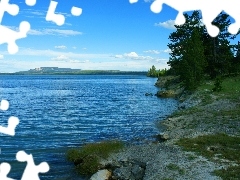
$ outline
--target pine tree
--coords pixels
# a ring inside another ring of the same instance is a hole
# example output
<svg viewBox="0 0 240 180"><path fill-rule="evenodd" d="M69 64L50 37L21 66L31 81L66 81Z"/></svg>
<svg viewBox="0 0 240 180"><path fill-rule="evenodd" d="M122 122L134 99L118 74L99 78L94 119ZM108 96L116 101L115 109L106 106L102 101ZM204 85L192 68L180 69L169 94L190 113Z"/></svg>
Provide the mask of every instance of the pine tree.
<svg viewBox="0 0 240 180"><path fill-rule="evenodd" d="M184 84L185 88L189 90L193 90L200 84L203 79L204 75L204 70L206 65L204 53L204 48L203 43L202 43L200 34L199 29L194 29L191 36L185 41L186 45L183 54L182 60L180 62L181 71L180 72L180 77Z"/></svg>
<svg viewBox="0 0 240 180"><path fill-rule="evenodd" d="M205 54L205 56L208 64L206 69L206 73L210 75L211 78L214 78L220 75L228 74L230 72L230 68L231 68L230 62L233 57L233 54L231 50L231 47L229 39L234 37L228 32L228 28L231 23L228 15L222 12L222 13L218 15L216 19L212 23L217 26L220 30L220 34L216 37L212 37L207 33L206 28L204 28L203 39L205 50L204 48Z"/></svg>
<svg viewBox="0 0 240 180"><path fill-rule="evenodd" d="M171 49L170 58L168 62L168 63L171 68L171 72L176 75L178 75L180 70L180 61L182 60L183 54L185 50L188 45L186 42L186 41L191 35L194 29L199 29L199 31L203 31L203 29L201 25L200 16L199 12L198 11L194 11L190 17L188 14L184 14L184 15L186 19L186 23L180 26L175 25L175 26L177 30L174 32L170 34L169 39L172 42L168 44L168 47Z"/></svg>

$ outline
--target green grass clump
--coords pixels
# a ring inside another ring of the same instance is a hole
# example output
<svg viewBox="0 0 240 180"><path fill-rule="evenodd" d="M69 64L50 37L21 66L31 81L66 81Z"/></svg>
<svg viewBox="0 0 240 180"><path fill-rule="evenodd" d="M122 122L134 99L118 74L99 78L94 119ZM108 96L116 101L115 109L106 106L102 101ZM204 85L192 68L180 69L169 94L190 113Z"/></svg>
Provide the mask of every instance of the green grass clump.
<svg viewBox="0 0 240 180"><path fill-rule="evenodd" d="M166 166L169 170L171 170L178 171L180 175L181 174L184 174L185 173L184 169L180 168L178 165L171 163Z"/></svg>
<svg viewBox="0 0 240 180"><path fill-rule="evenodd" d="M199 85L198 90L202 92L206 91L209 93L211 93L217 95L221 97L222 96L223 98L238 99L240 94L240 76L237 76L233 77L223 77L221 82L220 84L221 88L217 90L220 90L218 91L213 92L213 89L216 88L216 83L214 86L214 82L215 84L217 80L209 80L204 83L200 86Z"/></svg>
<svg viewBox="0 0 240 180"><path fill-rule="evenodd" d="M193 151L210 159L211 160L216 160L216 156L221 163L221 160L228 160L237 164L237 166L230 166L228 169L224 170L225 169L215 171L214 173L224 179L234 179L234 177L239 177L240 171L240 137L235 137L231 136L221 133L217 134L200 136L196 138L191 139L185 138L181 139L176 143L180 146L184 148L182 149L189 151Z"/></svg>
<svg viewBox="0 0 240 180"><path fill-rule="evenodd" d="M123 143L118 141L103 141L105 142L87 144L84 146L80 148L76 148L68 150L66 154L67 160L74 163L76 167L78 173L84 175L90 175L96 172L99 168L99 162L100 160L108 157L110 153L116 152L124 147Z"/></svg>
<svg viewBox="0 0 240 180"><path fill-rule="evenodd" d="M216 175L221 177L224 180L239 180L240 178L240 166L230 166L230 167L226 169L216 170L215 169L214 174L216 174Z"/></svg>
<svg viewBox="0 0 240 180"><path fill-rule="evenodd" d="M217 154L222 158L227 159L232 161L236 161L240 163L240 137L234 137L221 133L217 134L200 136L196 138L190 139L187 138L181 139L176 143L181 146L186 150L197 152L209 158L210 158Z"/></svg>

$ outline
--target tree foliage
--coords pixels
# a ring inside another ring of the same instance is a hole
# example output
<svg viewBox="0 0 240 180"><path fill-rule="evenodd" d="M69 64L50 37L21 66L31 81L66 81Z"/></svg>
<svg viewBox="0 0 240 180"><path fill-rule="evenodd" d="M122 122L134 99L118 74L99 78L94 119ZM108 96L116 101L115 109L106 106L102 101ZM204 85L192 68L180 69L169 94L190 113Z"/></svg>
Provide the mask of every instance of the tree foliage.
<svg viewBox="0 0 240 180"><path fill-rule="evenodd" d="M157 77L165 75L167 70L165 69L159 70L161 69L157 70L156 71L156 67L153 65L148 71L147 76L150 77Z"/></svg>
<svg viewBox="0 0 240 180"><path fill-rule="evenodd" d="M219 76L223 76L228 75L239 72L240 64L240 44L236 45L230 45L230 39L234 39L238 35L231 35L228 31L228 27L231 23L228 15L224 13L219 14L219 16L211 23L220 29L220 32L218 36L213 38L207 32L207 30L201 21L201 14L197 11L193 11L192 15L184 14L186 20L186 24L179 26L175 25L176 31L170 34L169 37L170 42L168 45L171 51L170 56L168 63L170 67L169 71L174 75L179 75L186 89L192 90L196 88L201 82L205 76L207 76L213 79Z"/></svg>

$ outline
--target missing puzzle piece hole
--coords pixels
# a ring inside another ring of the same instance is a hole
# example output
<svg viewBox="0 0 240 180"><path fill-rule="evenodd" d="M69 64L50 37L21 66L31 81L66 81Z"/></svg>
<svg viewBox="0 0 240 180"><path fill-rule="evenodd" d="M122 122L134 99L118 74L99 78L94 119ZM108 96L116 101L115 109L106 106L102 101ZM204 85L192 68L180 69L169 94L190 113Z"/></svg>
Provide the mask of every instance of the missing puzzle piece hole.
<svg viewBox="0 0 240 180"><path fill-rule="evenodd" d="M238 24L234 23L230 25L229 25L228 29L229 33L233 34L233 35L237 34L240 29L239 28L240 26Z"/></svg>
<svg viewBox="0 0 240 180"><path fill-rule="evenodd" d="M213 25L209 26L207 26L207 31L210 36L215 37L219 34L219 28Z"/></svg>
<svg viewBox="0 0 240 180"><path fill-rule="evenodd" d="M179 13L176 18L175 23L177 25L183 25L186 21L186 20L183 14L181 13Z"/></svg>
<svg viewBox="0 0 240 180"><path fill-rule="evenodd" d="M8 44L8 50L9 54L13 54L17 53L19 49L17 45L15 43L13 44Z"/></svg>
<svg viewBox="0 0 240 180"><path fill-rule="evenodd" d="M16 16L19 12L19 6L14 4L11 5L11 10L10 8L8 9L9 13L13 16Z"/></svg>
<svg viewBox="0 0 240 180"><path fill-rule="evenodd" d="M0 164L1 176L2 174L5 178L6 176L10 171L11 169L11 166L7 163L4 162Z"/></svg>
<svg viewBox="0 0 240 180"><path fill-rule="evenodd" d="M25 0L25 3L29 6L34 6L36 4L36 0Z"/></svg>
<svg viewBox="0 0 240 180"><path fill-rule="evenodd" d="M10 164L4 162L0 164L0 179L3 180L15 180L11 178L9 178L7 176L9 173L11 169L11 168Z"/></svg>
<svg viewBox="0 0 240 180"><path fill-rule="evenodd" d="M30 29L30 24L26 21L24 21L20 23L19 29L22 34L26 34Z"/></svg>
<svg viewBox="0 0 240 180"><path fill-rule="evenodd" d="M129 1L131 4L134 3L138 2L138 0L129 0Z"/></svg>
<svg viewBox="0 0 240 180"><path fill-rule="evenodd" d="M0 109L4 111L8 110L9 106L9 102L6 100L2 100L0 105Z"/></svg>
<svg viewBox="0 0 240 180"><path fill-rule="evenodd" d="M74 5L71 9L71 14L75 16L80 16L82 13L82 9L77 7L74 7Z"/></svg>
<svg viewBox="0 0 240 180"><path fill-rule="evenodd" d="M161 2L157 0L156 0L151 4L150 8L152 12L156 13L160 13L162 9L162 2Z"/></svg>

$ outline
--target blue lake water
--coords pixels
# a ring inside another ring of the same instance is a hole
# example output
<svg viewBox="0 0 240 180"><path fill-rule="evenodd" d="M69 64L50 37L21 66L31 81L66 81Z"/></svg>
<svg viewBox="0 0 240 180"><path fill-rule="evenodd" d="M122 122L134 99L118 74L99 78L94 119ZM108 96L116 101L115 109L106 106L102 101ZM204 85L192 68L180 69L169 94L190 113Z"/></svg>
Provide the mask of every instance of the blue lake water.
<svg viewBox="0 0 240 180"><path fill-rule="evenodd" d="M0 133L0 145L1 151L0 158L0 162L8 162L12 167L9 177L20 180L26 163L21 163L16 160L16 153L21 150L33 155L36 165L46 160L50 167L50 171L39 175L41 179L66 180L77 180L82 178L75 175L73 169L73 165L65 161L65 153L68 148L80 146L85 143L111 139L119 139L131 143L135 143L150 139L159 132L155 125L156 120L162 119L176 110L177 104L176 100L172 99L161 99L154 96L145 96L145 93L156 93L158 88L154 86L157 79L136 75L81 75L77 76L67 75L56 75L28 76L2 75L0 78L0 100L5 99L9 101L11 107L6 111L0 111L0 125L7 126L7 121L10 116L17 116L20 122L16 129L16 135L12 137Z"/></svg>

